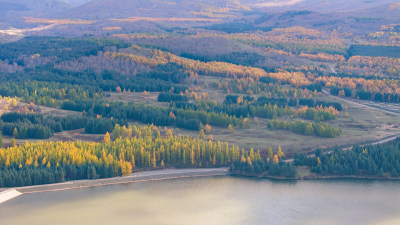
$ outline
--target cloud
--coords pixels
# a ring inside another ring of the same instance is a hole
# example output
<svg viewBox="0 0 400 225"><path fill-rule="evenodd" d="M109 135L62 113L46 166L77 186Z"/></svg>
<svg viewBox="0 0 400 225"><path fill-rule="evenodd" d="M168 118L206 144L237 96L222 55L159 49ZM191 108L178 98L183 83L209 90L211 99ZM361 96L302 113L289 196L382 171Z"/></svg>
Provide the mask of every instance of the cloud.
<svg viewBox="0 0 400 225"><path fill-rule="evenodd" d="M255 6L260 7L277 7L290 6L301 2L304 0L277 0L279 1L274 0L276 1L262 3L256 4L255 5Z"/></svg>

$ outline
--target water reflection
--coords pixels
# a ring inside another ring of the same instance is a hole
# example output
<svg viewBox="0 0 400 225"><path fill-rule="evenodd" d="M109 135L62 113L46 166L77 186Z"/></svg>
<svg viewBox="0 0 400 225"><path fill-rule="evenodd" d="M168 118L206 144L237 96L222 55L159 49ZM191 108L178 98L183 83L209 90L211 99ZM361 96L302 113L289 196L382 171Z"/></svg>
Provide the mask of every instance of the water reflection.
<svg viewBox="0 0 400 225"><path fill-rule="evenodd" d="M39 224L43 225L56 223L60 225L79 224L158 224L162 225L179 224L215 224L228 225L275 224L303 224L307 225L346 224L396 225L400 224L400 182L343 181L276 181L230 177L202 178L151 182L109 186L59 192L40 193L21 196L0 206L0 224L14 225L25 224Z"/></svg>

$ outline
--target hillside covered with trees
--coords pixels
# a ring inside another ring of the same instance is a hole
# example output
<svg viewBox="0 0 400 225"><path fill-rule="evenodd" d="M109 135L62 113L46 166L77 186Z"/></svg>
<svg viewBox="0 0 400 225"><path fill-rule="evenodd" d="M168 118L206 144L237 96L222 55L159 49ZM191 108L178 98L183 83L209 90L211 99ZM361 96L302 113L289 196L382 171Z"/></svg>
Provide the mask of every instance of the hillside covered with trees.
<svg viewBox="0 0 400 225"><path fill-rule="evenodd" d="M119 176L142 170L174 168L230 167L234 174L299 179L298 169L305 168L316 176L363 176L393 178L399 173L396 142L345 151L339 149L398 135L400 105L400 37L398 5L385 1L356 1L361 7L345 8L356 3L342 1L337 5L324 1L316 1L311 4L306 1L273 2L220 0L214 1L122 1L106 0L102 1L51 1L32 3L25 1L3 1L0 29L0 131L0 186L17 186L50 183L79 179L92 179ZM316 149L325 149L326 154L319 150L314 158L307 156Z"/></svg>

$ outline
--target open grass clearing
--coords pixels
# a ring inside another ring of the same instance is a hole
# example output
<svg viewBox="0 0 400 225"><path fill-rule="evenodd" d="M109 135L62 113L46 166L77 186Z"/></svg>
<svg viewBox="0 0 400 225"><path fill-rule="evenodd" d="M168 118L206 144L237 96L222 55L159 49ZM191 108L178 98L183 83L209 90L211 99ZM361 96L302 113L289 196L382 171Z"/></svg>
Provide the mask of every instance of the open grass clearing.
<svg viewBox="0 0 400 225"><path fill-rule="evenodd" d="M234 132L230 133L227 128L212 127L211 134L214 140L219 140L238 145L242 148L251 149L249 148L259 149L265 152L270 145L275 151L280 145L288 156L296 152L306 152L314 150L317 148L326 148L338 145L350 145L378 140L399 133L400 117L386 112L345 101L331 96L322 96L318 99L329 101L339 101L344 105L343 110L336 120L328 121L330 125L341 128L343 132L341 136L333 138L325 138L313 136L308 136L297 134L287 130L270 130L266 128L266 119L258 118L258 125L252 118L252 126L248 129L241 129L236 127ZM140 103L147 105L168 106L168 103L161 103L156 100L159 93L154 92L147 95L140 93L111 93L110 101L118 101ZM73 140L96 141L101 141L104 135L98 135L84 134L84 129L73 131L66 131L58 133L48 140L61 141ZM208 84L218 79L207 77L209 79L204 80L205 88L201 91L207 91L217 93L210 98L222 102L227 94L220 91L215 92ZM50 115L60 115L81 114L78 112L68 111L45 107L40 107L43 113ZM198 137L199 131L191 131L182 129L174 128L174 133L180 135ZM10 143L11 139L5 136L4 141L5 144ZM17 143L24 143L28 140L17 140ZM350 115L345 117L346 112ZM289 120L292 118L284 118L283 119ZM141 125L140 122L135 124ZM136 123L132 120L131 123Z"/></svg>
<svg viewBox="0 0 400 225"><path fill-rule="evenodd" d="M19 145L27 143L25 142L32 143L40 141L51 141L55 142L60 141L76 141L80 140L81 141L100 142L104 139L104 134L86 134L84 128L81 129L73 130L58 132L60 133L55 133L53 134L55 135L48 139L16 139L16 144ZM3 146L6 147L11 146L11 142L12 138L11 136L3 136Z"/></svg>
<svg viewBox="0 0 400 225"><path fill-rule="evenodd" d="M110 97L106 98L106 100L113 101L117 101L127 103L131 103L142 104L152 106L161 106L168 107L169 103L162 102L158 102L158 96L160 92L150 92L147 94L142 93L144 92L129 92L131 93L125 92L120 93L114 92L108 92L109 95L110 93Z"/></svg>
<svg viewBox="0 0 400 225"><path fill-rule="evenodd" d="M337 119L332 121L327 121L330 125L341 128L343 133L342 135L334 138L326 138L314 136L309 136L297 134L287 130L270 130L266 128L266 119L258 119L260 125L256 125L253 120L252 126L248 129L242 129L236 128L233 134L225 128L212 127L211 133L214 139L228 142L247 149L252 148L266 151L269 146L276 150L280 145L288 155L298 152L306 152L314 150L318 148L327 148L337 145L342 146L351 145L379 140L385 137L400 133L399 129L400 123L400 116L392 115L378 110L368 109L367 110L360 106L351 104L346 102L342 102L345 108ZM189 131L181 129L175 129L175 133L188 136L198 137L198 131ZM329 96L324 100L333 101ZM347 111L350 117L344 116Z"/></svg>

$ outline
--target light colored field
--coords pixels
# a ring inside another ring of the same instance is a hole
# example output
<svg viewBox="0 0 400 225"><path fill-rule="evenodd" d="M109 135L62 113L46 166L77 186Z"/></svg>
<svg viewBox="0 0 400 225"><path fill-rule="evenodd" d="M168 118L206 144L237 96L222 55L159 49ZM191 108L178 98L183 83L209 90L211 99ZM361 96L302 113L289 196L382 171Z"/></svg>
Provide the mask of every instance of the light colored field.
<svg viewBox="0 0 400 225"><path fill-rule="evenodd" d="M337 145L342 146L352 145L360 143L370 142L381 139L385 137L399 134L400 116L394 115L369 108L367 109L361 106L343 102L345 108L337 119L328 123L336 127L340 127L344 133L341 136L333 138L326 138L296 134L290 131L284 130L275 130L273 131L266 129L266 119L259 119L259 126L253 123L250 129L242 129L236 128L234 133L229 133L228 129L213 127L211 133L214 139L233 143L247 149L252 148L264 151L271 145L275 152L280 145L287 155L291 155L295 152L306 152L314 150L318 148L325 148ZM179 129L175 129L175 133L197 137L199 132L190 131ZM345 112L349 112L349 117L344 116ZM329 96L326 100L333 100Z"/></svg>
<svg viewBox="0 0 400 225"><path fill-rule="evenodd" d="M104 136L104 134L86 134L84 128L80 129L74 130L59 132L60 133L55 133L54 136L49 139L51 141L76 141L78 140L83 141L100 142L103 140Z"/></svg>
<svg viewBox="0 0 400 225"><path fill-rule="evenodd" d="M62 116L73 115L77 116L81 115L81 112L72 111L70 110L66 110L55 108L41 106L40 109L42 114L47 115L58 116Z"/></svg>
<svg viewBox="0 0 400 225"><path fill-rule="evenodd" d="M157 100L159 93L160 92L151 92L147 95L146 95L142 92L135 92L127 93L129 92L123 93L109 92L107 93L111 95L107 99L107 100L112 101L118 101L126 103L130 103L130 102L138 104L142 104L154 106L161 106L168 107L169 103L162 102L158 102Z"/></svg>
<svg viewBox="0 0 400 225"><path fill-rule="evenodd" d="M343 146L375 141L390 136L400 133L399 129L400 125L400 116L350 102L330 96L319 97L329 101L338 101L342 102L344 109L336 120L327 122L336 127L340 127L344 133L341 136L333 138L324 138L313 136L307 136L298 134L285 130L268 130L266 127L267 120L259 118L258 124L253 121L251 127L248 129L235 128L234 133L230 133L227 128L212 127L211 134L215 140L219 140L238 145L242 148L248 149L252 148L264 151L270 146L276 151L280 145L286 154L290 156L295 152L302 151L306 152L314 150L317 148L325 148L337 145ZM163 106L167 107L169 103L161 103L157 102L157 97L159 93L151 93L147 96L142 93L111 93L109 100L116 101L140 103L147 105ZM104 135L94 135L84 134L84 129L57 133L48 140L55 141L78 140L89 141L101 141ZM209 79L201 81L200 85L207 87L202 90L209 93L210 98L222 102L226 94L208 88L210 83L214 82L218 79ZM40 107L44 114L53 115L57 115L80 114L77 112L62 110L44 107ZM198 132L174 128L174 133L180 135L198 137ZM4 137L4 144L8 146L11 141L10 137ZM36 140L17 140L17 144L22 144L26 141L38 141ZM344 116L347 111L350 117ZM2 103L0 100L0 109ZM141 125L139 122L135 124Z"/></svg>
<svg viewBox="0 0 400 225"><path fill-rule="evenodd" d="M260 118L257 125L253 120L250 129L235 128L234 133L230 133L227 128L212 127L211 134L215 140L225 141L239 146L248 149L252 148L264 151L271 146L275 151L280 145L286 154L290 156L295 152L301 151L306 152L314 150L318 148L328 148L336 145L343 146L350 146L355 144L375 141L400 133L400 116L382 111L344 100L331 96L320 95L319 100L334 101L342 102L344 108L336 120L326 122L333 126L341 128L343 133L341 136L333 138L326 138L314 136L309 136L297 134L286 130L270 130L266 128L267 119ZM141 93L121 93L121 99L118 93L112 93L110 100L118 99L119 101L141 103L148 105L168 106L168 103L161 103L157 102L158 93L152 93L146 96ZM210 99L223 102L227 93L211 88L211 83L218 82L218 78L201 76L200 82L197 84L202 87L201 91L207 92ZM175 128L173 133L186 136L198 137L198 132ZM344 116L347 111L350 117ZM196 87L193 84L192 88Z"/></svg>

